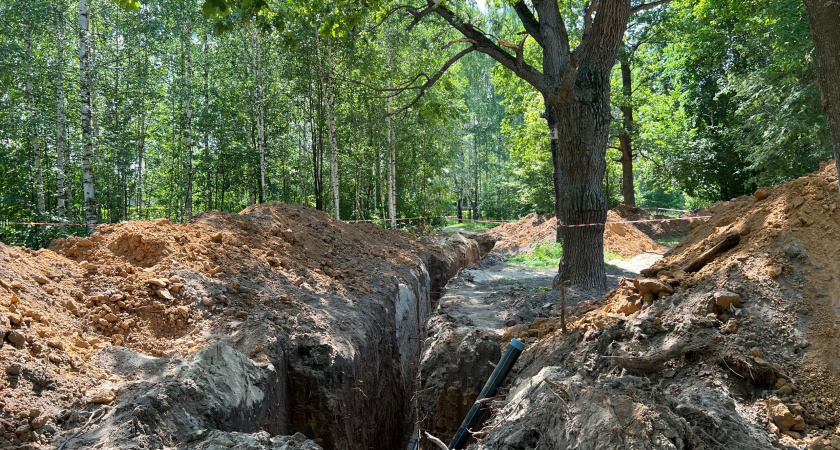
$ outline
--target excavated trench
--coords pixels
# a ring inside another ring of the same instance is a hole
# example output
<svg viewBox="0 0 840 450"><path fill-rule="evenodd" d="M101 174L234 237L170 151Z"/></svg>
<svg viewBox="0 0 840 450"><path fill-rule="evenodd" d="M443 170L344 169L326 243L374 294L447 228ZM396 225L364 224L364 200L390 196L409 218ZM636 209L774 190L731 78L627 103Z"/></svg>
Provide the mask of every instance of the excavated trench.
<svg viewBox="0 0 840 450"><path fill-rule="evenodd" d="M415 390L425 326L447 281L463 267L480 259L495 243L482 238L470 239L457 235L441 245L442 252L421 254L415 266L400 268L389 286L379 286L374 295L351 298L327 295L311 301L325 304L310 332L286 334L268 326L276 317L263 317L249 333L235 332L185 359L151 358L118 346L100 354L101 363L112 371L134 380L119 386L117 403L93 413L95 420L64 435L62 448L201 448L260 448L317 449L355 449L404 448L414 423L411 401ZM263 336L262 358L254 360L240 350L255 347L256 337Z"/></svg>

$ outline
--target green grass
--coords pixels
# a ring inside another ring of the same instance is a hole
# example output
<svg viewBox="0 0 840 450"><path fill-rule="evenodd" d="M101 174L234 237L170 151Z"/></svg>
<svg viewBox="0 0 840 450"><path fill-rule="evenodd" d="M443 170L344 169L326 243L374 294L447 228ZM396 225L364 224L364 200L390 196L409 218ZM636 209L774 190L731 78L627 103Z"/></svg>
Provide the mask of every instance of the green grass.
<svg viewBox="0 0 840 450"><path fill-rule="evenodd" d="M495 223L491 223L473 222L465 221L461 223L458 223L457 219L451 219L446 222L446 227L459 227L469 231L485 231L496 227L501 224Z"/></svg>
<svg viewBox="0 0 840 450"><path fill-rule="evenodd" d="M609 251L605 251L604 253L604 257L605 261L611 260L615 259L625 261L623 260L628 260L627 259L618 254Z"/></svg>
<svg viewBox="0 0 840 450"><path fill-rule="evenodd" d="M679 244L684 238L676 237L674 238L666 238L656 239L656 242L661 245L670 248L672 248Z"/></svg>
<svg viewBox="0 0 840 450"><path fill-rule="evenodd" d="M508 261L515 265L526 267L546 269L551 268L556 268L559 260L562 254L562 248L560 244L555 243L553 244L538 244L531 253L518 255L508 258Z"/></svg>
<svg viewBox="0 0 840 450"><path fill-rule="evenodd" d="M545 244L538 244L531 253L517 255L508 258L508 262L514 265L525 267L543 269L556 269L559 261L562 255L562 249L561 244L554 243L552 244L547 243ZM624 260L626 259L617 254L610 252L605 252L604 257L605 261L615 259Z"/></svg>

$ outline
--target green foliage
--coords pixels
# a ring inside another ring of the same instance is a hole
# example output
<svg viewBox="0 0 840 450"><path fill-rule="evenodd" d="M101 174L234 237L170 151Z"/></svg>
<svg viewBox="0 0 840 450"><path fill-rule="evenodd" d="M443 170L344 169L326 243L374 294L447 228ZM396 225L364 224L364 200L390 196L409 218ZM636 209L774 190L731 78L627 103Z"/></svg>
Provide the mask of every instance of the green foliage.
<svg viewBox="0 0 840 450"><path fill-rule="evenodd" d="M463 228L464 230L471 231L480 232L490 230L500 225L497 223L489 223L475 222L465 221L460 223L455 219L448 219L443 226L448 227L454 227Z"/></svg>
<svg viewBox="0 0 840 450"><path fill-rule="evenodd" d="M546 269L557 268L558 263L562 255L562 245L558 243L545 243L536 245L533 251L529 253L517 255L508 258L508 261L515 265L526 267Z"/></svg>
<svg viewBox="0 0 840 450"><path fill-rule="evenodd" d="M646 205L662 200L674 205L681 194L686 207L751 193L757 185L776 184L817 169L819 162L830 157L829 138L820 107L813 62L809 56L812 45L802 4L772 0L737 2L725 0L708 0L699 3L683 1L673 2L654 40L640 47L635 56L634 76L638 87L634 93L637 110L637 143L645 159L637 162L644 184L641 204Z"/></svg>

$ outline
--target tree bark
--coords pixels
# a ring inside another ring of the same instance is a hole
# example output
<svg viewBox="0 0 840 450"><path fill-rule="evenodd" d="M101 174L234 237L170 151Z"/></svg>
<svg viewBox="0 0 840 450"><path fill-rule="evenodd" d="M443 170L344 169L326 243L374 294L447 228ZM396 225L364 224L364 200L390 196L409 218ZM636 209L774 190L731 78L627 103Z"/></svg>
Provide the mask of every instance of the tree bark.
<svg viewBox="0 0 840 450"><path fill-rule="evenodd" d="M622 77L622 93L623 97L621 106L623 130L619 135L619 148L621 152L622 174L622 192L625 206L635 206L636 202L634 189L632 135L633 127L632 84L631 67L626 56L620 60L620 66Z"/></svg>
<svg viewBox="0 0 840 450"><path fill-rule="evenodd" d="M32 23L27 28L26 49L27 69L26 90L28 98L28 117L30 136L30 144L33 157L33 169L35 180L37 207L39 217L45 216L45 204L43 180L43 174L41 149L36 116L36 112L33 88L32 33Z"/></svg>
<svg viewBox="0 0 840 450"><path fill-rule="evenodd" d="M60 221L64 221L66 217L66 213L65 168L65 155L67 146L66 129L66 117L64 93L64 76L63 72L64 66L64 14L63 5L59 5L56 9L57 16L56 33L57 62L56 87L56 185L57 213Z"/></svg>
<svg viewBox="0 0 840 450"><path fill-rule="evenodd" d="M85 219L88 232L92 233L98 224L98 217L94 191L94 181L92 161L93 155L91 88L90 52L89 39L89 12L86 0L79 0L79 40L80 84L81 118L82 137L83 193Z"/></svg>
<svg viewBox="0 0 840 450"><path fill-rule="evenodd" d="M811 31L815 47L815 51L818 80L822 96L822 105L826 113L833 144L835 163L838 172L840 176L840 2L833 0L803 0L808 14Z"/></svg>
<svg viewBox="0 0 840 450"><path fill-rule="evenodd" d="M340 205L339 178L339 172L337 150L337 144L335 114L335 97L333 72L334 62L332 50L332 46L328 42L327 49L328 56L327 75L327 103L328 125L328 131L331 150L330 153L330 179L334 205L334 214L335 218L340 220L340 214L339 209Z"/></svg>
<svg viewBox="0 0 840 450"><path fill-rule="evenodd" d="M550 85L557 85L547 93L547 102L558 122L560 181L560 219L565 226L597 223L602 225L575 227L561 226L563 252L559 267L560 278L582 288L602 291L606 289L606 274L603 259L603 236L607 213L607 200L603 188L610 123L610 76L630 13L630 1L604 0L598 4L599 9L578 50L584 49L576 68L573 60L564 67L562 55L549 54L549 46L544 53L544 69Z"/></svg>
<svg viewBox="0 0 840 450"><path fill-rule="evenodd" d="M549 129L550 145L550 149L553 169L552 176L554 191L554 198L555 222L561 217L561 173L559 147L559 137L558 122L550 108L546 108L546 118ZM562 244L562 228L556 225L555 242ZM548 104L547 97L544 101L547 106Z"/></svg>

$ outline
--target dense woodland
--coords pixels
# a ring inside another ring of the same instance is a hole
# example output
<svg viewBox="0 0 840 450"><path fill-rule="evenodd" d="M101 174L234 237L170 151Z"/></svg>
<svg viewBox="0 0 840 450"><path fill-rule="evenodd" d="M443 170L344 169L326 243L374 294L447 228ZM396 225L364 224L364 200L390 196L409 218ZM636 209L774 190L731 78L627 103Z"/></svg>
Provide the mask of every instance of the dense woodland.
<svg viewBox="0 0 840 450"><path fill-rule="evenodd" d="M555 212L552 152L544 96L528 81L481 52L463 51L466 34L456 24L468 21L518 61L543 68L543 45L522 31L522 1L448 5L462 20L420 16L421 8L375 8L339 17L310 5L279 14L223 15L205 0L151 0L138 3L106 0L0 0L0 220L85 223L166 217L179 222L208 209L236 212L250 204L276 200L316 207L344 220L447 215L511 220L530 212ZM758 185L771 185L807 173L832 156L831 139L817 81L814 46L804 5L787 1L676 0L632 13L614 60L610 62L609 138L603 187L609 208L621 203L688 209L752 192ZM9 225L0 226L0 241L41 246L52 236L86 232L86 228ZM576 0L558 5L573 45L583 40L591 4Z"/></svg>

